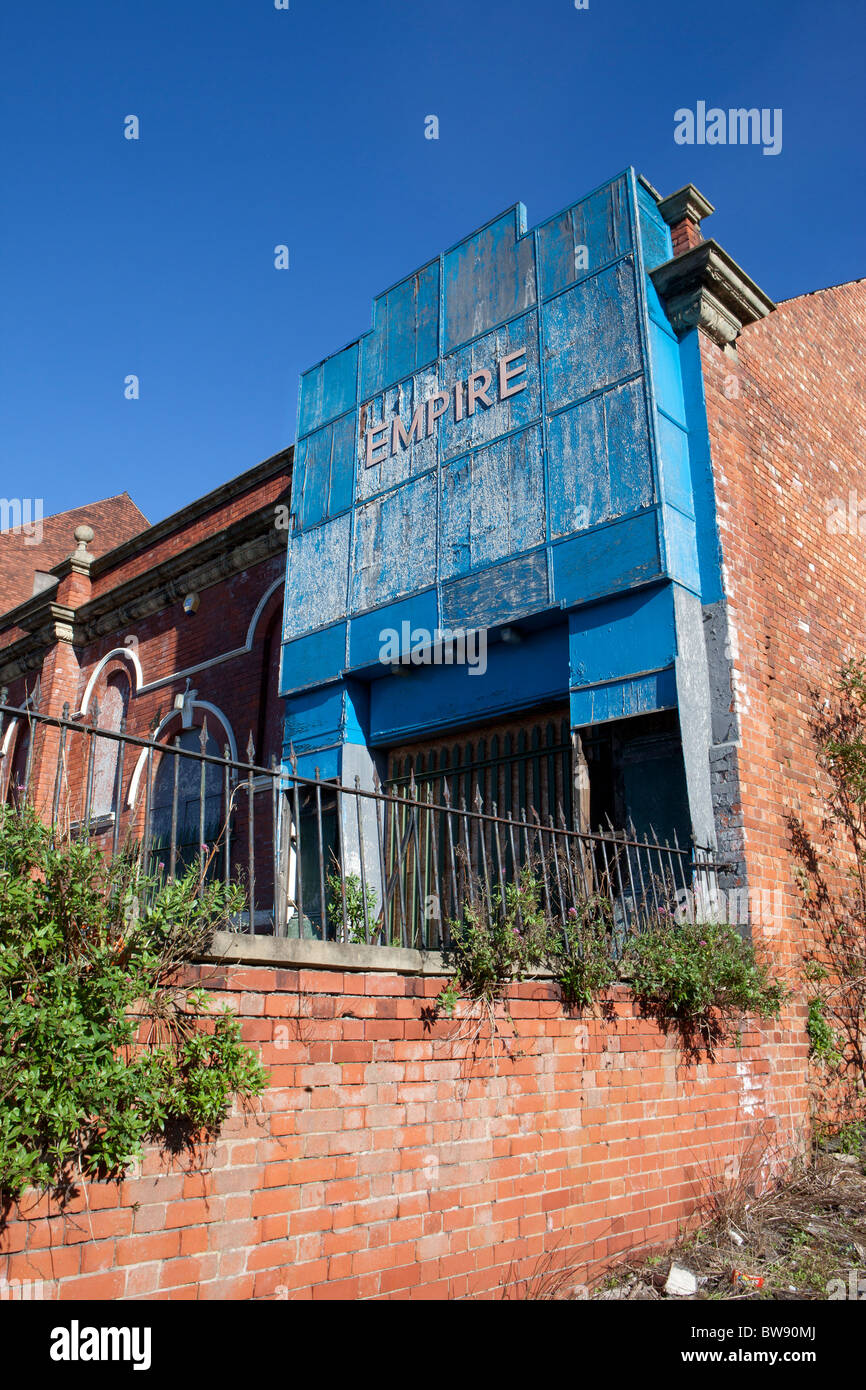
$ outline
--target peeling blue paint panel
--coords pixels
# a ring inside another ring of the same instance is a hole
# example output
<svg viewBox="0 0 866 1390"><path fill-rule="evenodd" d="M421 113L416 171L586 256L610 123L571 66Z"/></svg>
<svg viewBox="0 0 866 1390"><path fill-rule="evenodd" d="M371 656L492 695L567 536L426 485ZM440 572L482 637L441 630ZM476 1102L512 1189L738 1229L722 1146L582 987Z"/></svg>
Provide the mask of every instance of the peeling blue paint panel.
<svg viewBox="0 0 866 1390"><path fill-rule="evenodd" d="M564 696L568 682L568 645L563 623L528 636L517 648L499 643L489 645L485 673L471 674L466 667L442 666L412 668L406 676L381 679L370 683L370 744L387 746L412 736L418 728L439 730L519 711Z"/></svg>
<svg viewBox="0 0 866 1390"><path fill-rule="evenodd" d="M445 282L445 352L485 332L495 325L535 305L537 298L533 238L525 235L525 210L519 205L446 253L444 260Z"/></svg>
<svg viewBox="0 0 866 1390"><path fill-rule="evenodd" d="M608 466L610 478L611 513L615 517L645 508L656 502L648 424L644 380L637 380L610 391L603 397L606 423Z"/></svg>
<svg viewBox="0 0 866 1390"><path fill-rule="evenodd" d="M439 379L435 369L426 369L389 388L377 397L361 406L356 453L357 463L357 481L356 496L359 501L390 489L412 477L435 468L437 463L436 438L425 431L420 438L413 433L409 445L367 466L366 439L369 430L388 426L392 431L395 418L399 418L407 425L407 434L412 419L420 407L424 419L426 403L437 390Z"/></svg>
<svg viewBox="0 0 866 1390"><path fill-rule="evenodd" d="M654 379L655 402L670 417L685 427L685 408L678 342L671 330L660 326L651 318L649 324L649 337Z"/></svg>
<svg viewBox="0 0 866 1390"><path fill-rule="evenodd" d="M302 436L343 414L354 405L357 391L358 359L358 343L353 343L342 351L329 358L301 377L298 432Z"/></svg>
<svg viewBox="0 0 866 1390"><path fill-rule="evenodd" d="M284 762L288 762L290 753L294 752L298 759L298 769L301 776L314 776L316 766L323 777L339 776L339 754L345 723L344 714L345 692L338 686L332 684L324 689L293 695L286 700L286 713L284 729Z"/></svg>
<svg viewBox="0 0 866 1390"><path fill-rule="evenodd" d="M622 176L538 227L539 269L542 297L547 298L632 250L627 180Z"/></svg>
<svg viewBox="0 0 866 1390"><path fill-rule="evenodd" d="M449 579L541 545L545 542L545 511L541 432L540 425L508 437L486 448L478 449L442 471L442 521L441 578Z"/></svg>
<svg viewBox="0 0 866 1390"><path fill-rule="evenodd" d="M438 598L435 588L355 617L352 622L348 666L353 669L375 667L379 660L386 633L396 633L401 653L411 650L414 644L421 641L419 630L431 633L439 627ZM404 643L404 623L409 624L409 641ZM413 642L412 632L416 634Z"/></svg>
<svg viewBox="0 0 866 1390"><path fill-rule="evenodd" d="M698 550L701 598L705 604L715 603L723 597L721 550L707 420L698 332L695 328L686 334L680 346L680 357L688 425L689 459Z"/></svg>
<svg viewBox="0 0 866 1390"><path fill-rule="evenodd" d="M570 535L611 518L609 473L603 398L596 397L554 417L548 425L551 535L554 539Z"/></svg>
<svg viewBox="0 0 866 1390"><path fill-rule="evenodd" d="M533 311L516 319L445 358L442 364L441 390L453 393L458 382L465 382L473 372L490 371L494 379L489 389L492 404L488 406L479 402L472 415L458 421L454 410L449 409L441 420L439 440L440 457L444 461L470 448L482 445L541 417L541 390L537 312ZM525 354L520 360L520 391L504 399L500 396L496 363L503 357L516 352Z"/></svg>
<svg viewBox="0 0 866 1390"><path fill-rule="evenodd" d="M421 367L435 360L439 354L439 300L440 268L438 259L375 299L372 331L361 340L361 364L360 397L367 399L394 383L413 374Z"/></svg>
<svg viewBox="0 0 866 1390"><path fill-rule="evenodd" d="M425 588L436 581L436 478L427 475L361 506L356 513L351 585L351 610L356 614L404 594Z"/></svg>
<svg viewBox="0 0 866 1390"><path fill-rule="evenodd" d="M282 650L281 673L281 689L296 691L320 685L335 679L335 673L342 671L345 665L347 626L344 622L285 643Z"/></svg>
<svg viewBox="0 0 866 1390"><path fill-rule="evenodd" d="M642 366L637 299L633 263L629 259L603 271L553 299L545 308L546 343L544 353L544 368L548 410L554 411L638 372Z"/></svg>
<svg viewBox="0 0 866 1390"><path fill-rule="evenodd" d="M657 417L657 426L664 481L665 500L689 516L694 516L689 451L689 439L687 431L669 419L659 411Z"/></svg>
<svg viewBox="0 0 866 1390"><path fill-rule="evenodd" d="M442 586L441 606L444 625L451 628L491 628L543 610L549 605L546 558L544 554L536 552Z"/></svg>
<svg viewBox="0 0 866 1390"><path fill-rule="evenodd" d="M662 575L655 512L650 512L606 525L576 538L558 543L553 548L553 562L555 597L565 606L587 602L613 592L646 583Z"/></svg>
<svg viewBox="0 0 866 1390"><path fill-rule="evenodd" d="M670 230L659 213L655 200L641 182L637 184L637 195L639 226L645 270L649 271L671 258L672 250Z"/></svg>
<svg viewBox="0 0 866 1390"><path fill-rule="evenodd" d="M637 673L656 671L672 665L677 653L674 606L670 585L617 597L572 613L569 618L570 685L572 689L619 680Z"/></svg>
<svg viewBox="0 0 866 1390"><path fill-rule="evenodd" d="M295 451L293 498L299 527L305 529L348 508L352 502L354 477L355 416L354 412L300 440Z"/></svg>
<svg viewBox="0 0 866 1390"><path fill-rule="evenodd" d="M646 415L642 384L634 381L555 416L548 424L551 534L555 539L651 506L655 499Z"/></svg>
<svg viewBox="0 0 866 1390"><path fill-rule="evenodd" d="M345 514L309 531L298 532L290 537L289 553L288 590L290 594L284 613L284 641L332 623L345 616L349 550L350 516Z"/></svg>
<svg viewBox="0 0 866 1390"><path fill-rule="evenodd" d="M696 532L694 519L667 505L662 509L666 556L666 570L675 580L695 593L700 594L700 580Z"/></svg>
<svg viewBox="0 0 866 1390"><path fill-rule="evenodd" d="M656 673L629 678L603 686L570 692L570 715L573 728L585 727L677 707L677 696L675 674L672 668Z"/></svg>

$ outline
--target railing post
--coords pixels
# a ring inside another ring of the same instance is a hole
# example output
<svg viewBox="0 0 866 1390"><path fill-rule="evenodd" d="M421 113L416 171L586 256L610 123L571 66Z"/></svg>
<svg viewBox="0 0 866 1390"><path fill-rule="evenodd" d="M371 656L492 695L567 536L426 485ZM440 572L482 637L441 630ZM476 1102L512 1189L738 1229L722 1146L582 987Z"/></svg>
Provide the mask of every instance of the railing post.
<svg viewBox="0 0 866 1390"><path fill-rule="evenodd" d="M62 720L56 768L54 793L52 803L52 845L55 841L55 833L59 817L59 811L61 788L65 774L65 751L68 732L68 722L70 711L69 702L64 702L62 709Z"/></svg>
<svg viewBox="0 0 866 1390"><path fill-rule="evenodd" d="M250 730L247 743L248 776L247 780L248 802L248 873L249 895L249 926L250 934L255 934L255 842L254 799L255 791L253 765L255 758L255 748Z"/></svg>

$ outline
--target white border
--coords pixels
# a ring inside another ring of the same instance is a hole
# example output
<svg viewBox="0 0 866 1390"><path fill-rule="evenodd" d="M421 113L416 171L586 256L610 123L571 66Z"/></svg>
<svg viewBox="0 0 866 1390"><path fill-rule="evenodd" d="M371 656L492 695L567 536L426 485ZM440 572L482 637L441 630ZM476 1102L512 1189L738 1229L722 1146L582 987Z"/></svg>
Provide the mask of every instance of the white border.
<svg viewBox="0 0 866 1390"><path fill-rule="evenodd" d="M131 646L120 648L115 648L110 651L102 658L94 669L88 681L78 714L86 715L92 693L100 674L109 661L114 658L123 658L131 662L135 673L135 694L139 693L143 688L143 673L141 663L136 650Z"/></svg>
<svg viewBox="0 0 866 1390"><path fill-rule="evenodd" d="M227 736L232 761L237 762L237 747L232 727L224 714L211 702L194 700L190 703L193 708L200 708L212 712L221 723ZM130 781L126 805L130 810L133 806L137 797L139 784L147 758L148 750L143 748ZM159 736L172 719L181 712L173 708L162 720L151 736L151 741L155 743L159 741Z"/></svg>

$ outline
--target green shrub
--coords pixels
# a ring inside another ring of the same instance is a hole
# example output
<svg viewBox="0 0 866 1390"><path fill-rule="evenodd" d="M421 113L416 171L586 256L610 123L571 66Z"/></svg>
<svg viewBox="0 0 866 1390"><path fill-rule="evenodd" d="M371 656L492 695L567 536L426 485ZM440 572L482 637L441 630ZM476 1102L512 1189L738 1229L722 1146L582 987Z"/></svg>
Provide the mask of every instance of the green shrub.
<svg viewBox="0 0 866 1390"><path fill-rule="evenodd" d="M141 874L135 856L121 854L111 862L82 840L56 843L31 809L0 808L0 1189L6 1202L31 1186L68 1194L81 1176L119 1177L141 1152L144 1141L161 1135L192 1144L198 1131L215 1132L234 1098L260 1094L268 1077L257 1056L241 1043L239 1025L228 1009L214 1015L207 993L179 987L179 969L205 951L215 929L225 926L242 905L242 892L218 882L205 883L197 865L171 884Z"/></svg>
<svg viewBox="0 0 866 1390"><path fill-rule="evenodd" d="M727 1036L733 1018L748 1013L777 1018L786 993L782 985L772 980L765 965L757 960L753 946L732 925L664 922L631 938L625 956L631 971L633 991L638 1000L664 1020L678 1022L687 1030L697 1030L708 1044Z"/></svg>
<svg viewBox="0 0 866 1390"><path fill-rule="evenodd" d="M366 890L366 923L364 905L365 894L361 878L356 874L348 874L345 879L345 918L344 913L342 880L338 871L328 874L326 881L328 893L327 920L337 925L338 939L341 939L340 925L345 923L346 941L351 944L367 944L366 928L369 922L370 944L377 944L381 935L381 924L377 920L377 902L375 892L368 886Z"/></svg>
<svg viewBox="0 0 866 1390"><path fill-rule="evenodd" d="M828 1018L826 1003L821 996L812 996L808 1002L808 1012L807 1029L810 1045L810 1055L823 1064L831 1068L837 1068L841 1060L841 1051L839 1039Z"/></svg>

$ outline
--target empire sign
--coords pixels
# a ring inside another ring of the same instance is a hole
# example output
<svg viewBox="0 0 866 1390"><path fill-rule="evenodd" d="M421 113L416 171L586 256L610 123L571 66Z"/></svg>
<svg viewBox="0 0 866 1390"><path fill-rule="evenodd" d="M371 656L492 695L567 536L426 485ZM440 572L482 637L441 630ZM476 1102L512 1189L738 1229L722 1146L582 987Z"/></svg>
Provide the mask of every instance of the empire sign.
<svg viewBox="0 0 866 1390"><path fill-rule="evenodd" d="M520 380L526 373L525 348L498 357L492 370L484 368L472 372L464 379L459 380L447 391L438 391L417 406L407 430L400 416L368 429L365 435L365 467L379 464L409 447L413 440L419 441L432 435L435 423L451 409L456 423L473 416L478 405L488 408L493 405L496 397L501 401L518 394L527 388L526 380Z"/></svg>

